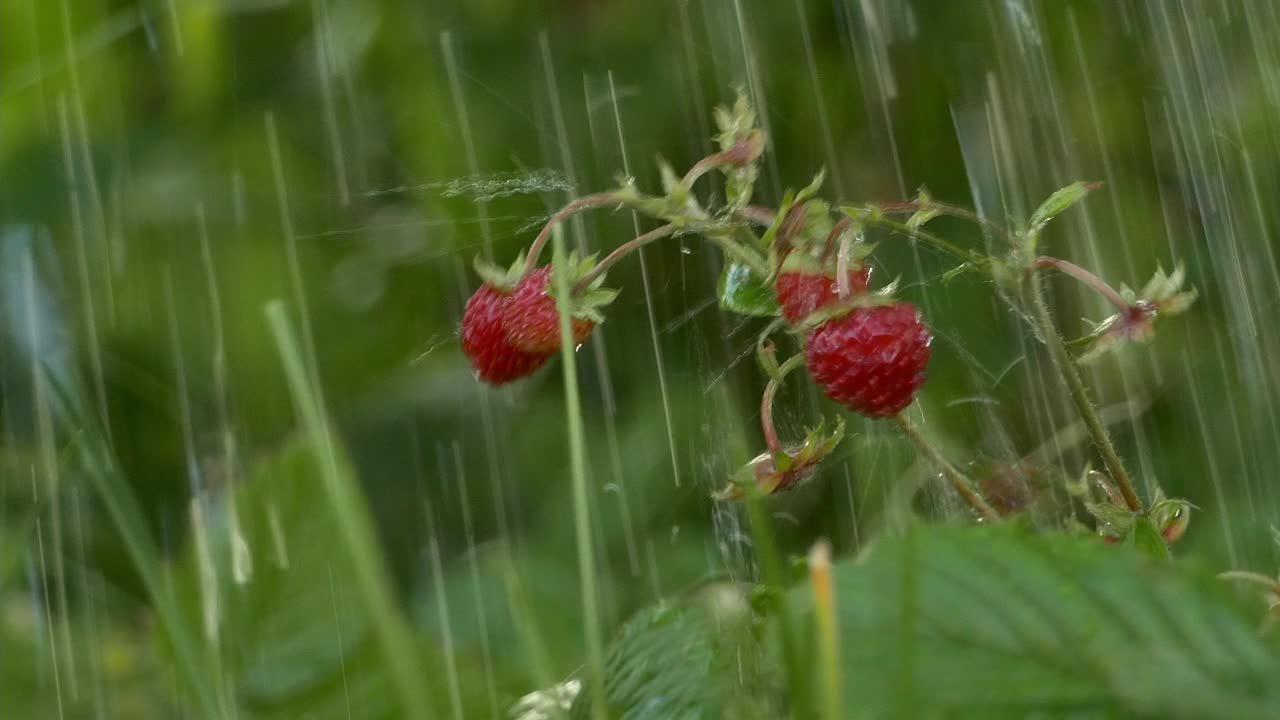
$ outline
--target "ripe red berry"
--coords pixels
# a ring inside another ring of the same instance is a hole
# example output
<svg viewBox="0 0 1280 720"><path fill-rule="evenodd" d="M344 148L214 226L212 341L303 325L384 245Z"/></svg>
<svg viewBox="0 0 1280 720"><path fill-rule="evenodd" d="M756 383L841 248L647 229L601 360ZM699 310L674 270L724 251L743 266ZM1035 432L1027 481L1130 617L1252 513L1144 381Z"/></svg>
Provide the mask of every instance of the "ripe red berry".
<svg viewBox="0 0 1280 720"><path fill-rule="evenodd" d="M915 306L908 303L895 303L857 309L823 323L808 338L806 344L806 361L812 376L830 398L866 416L885 417L895 415L910 404L915 393L925 381L932 337Z"/></svg>
<svg viewBox="0 0 1280 720"><path fill-rule="evenodd" d="M788 271L784 270L777 275L775 282L775 294L782 311L783 316L790 325L797 325L815 311L839 299L838 285L836 278L820 272ZM869 285L870 268L860 264L850 267L847 271L849 290L851 294L865 293Z"/></svg>
<svg viewBox="0 0 1280 720"><path fill-rule="evenodd" d="M480 379L496 386L530 375L546 362L548 355L524 352L510 343L504 333L502 320L505 310L513 297L485 283L467 301L462 322L462 343L463 349Z"/></svg>
<svg viewBox="0 0 1280 720"><path fill-rule="evenodd" d="M555 298L549 293L551 265L544 265L527 274L517 285L503 314L503 325L507 338L511 344L523 351L536 354L549 354L557 352L560 347L560 319ZM589 319L574 316L572 323L574 345L580 344L588 338L596 324Z"/></svg>

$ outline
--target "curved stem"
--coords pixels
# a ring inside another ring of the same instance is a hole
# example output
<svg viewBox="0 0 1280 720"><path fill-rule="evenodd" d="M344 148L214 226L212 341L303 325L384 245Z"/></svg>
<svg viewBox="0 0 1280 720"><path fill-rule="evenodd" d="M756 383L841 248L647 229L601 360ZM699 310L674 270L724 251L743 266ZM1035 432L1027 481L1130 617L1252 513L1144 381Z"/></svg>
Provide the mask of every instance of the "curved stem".
<svg viewBox="0 0 1280 720"><path fill-rule="evenodd" d="M841 237L837 254L837 262L836 273L838 296L841 301L848 298L851 290L848 276L852 246L850 235L846 234Z"/></svg>
<svg viewBox="0 0 1280 720"><path fill-rule="evenodd" d="M615 192L604 192L585 196L570 202L552 215L539 233L530 247L523 272L525 274L530 272L536 267L538 257L549 239L555 227L566 218L585 210L619 203L620 199Z"/></svg>
<svg viewBox="0 0 1280 720"><path fill-rule="evenodd" d="M800 639L800 633L796 626L787 601L788 578L782 556L776 542L771 524L761 495L754 490L747 493L745 501L754 547L765 587L769 589L768 598L775 606L778 619L777 629L782 649L784 669L794 718L812 718L811 706L812 700L809 679L808 663Z"/></svg>
<svg viewBox="0 0 1280 720"><path fill-rule="evenodd" d="M804 361L804 353L799 353L789 359L780 366L775 376L771 378L762 395L761 408L761 416L762 428L768 449L772 453L782 451L782 446L774 426L772 411L773 401L782 383L787 375Z"/></svg>
<svg viewBox="0 0 1280 720"><path fill-rule="evenodd" d="M1036 322L1042 339L1049 347L1052 358L1061 376L1095 446L1100 454L1113 481L1118 485L1128 508L1134 512L1142 512L1143 504L1135 490L1129 475L1103 423L1083 381L1079 365L1068 349L1056 326L1044 295L1043 282L1038 271L1031 273L1031 290Z"/></svg>
<svg viewBox="0 0 1280 720"><path fill-rule="evenodd" d="M572 292L575 294L590 286L592 282L632 252L654 241L673 235L677 229L674 224L668 224L638 236L618 247L602 260L576 283Z"/></svg>
<svg viewBox="0 0 1280 720"><path fill-rule="evenodd" d="M1122 312L1127 310L1132 306L1117 291L1095 274L1082 267L1063 259L1047 256L1040 256L1035 259L1034 268L1053 268L1076 279L1094 289L1105 298L1118 310Z"/></svg>
<svg viewBox="0 0 1280 720"><path fill-rule="evenodd" d="M824 263L836 245L837 240L852 226L852 219L845 214L834 225L826 238L822 255Z"/></svg>
<svg viewBox="0 0 1280 720"><path fill-rule="evenodd" d="M1004 226L963 207L935 201L924 203L917 201L902 202L875 206L886 212L929 210L971 222L1002 236L1016 247L1018 240L1017 235Z"/></svg>
<svg viewBox="0 0 1280 720"><path fill-rule="evenodd" d="M971 251L965 250L931 233L918 229L914 229L902 223L882 218L877 219L868 219L867 223L878 225L922 241L938 250L945 252L967 262L983 261L987 259L985 255Z"/></svg>
<svg viewBox="0 0 1280 720"><path fill-rule="evenodd" d="M761 206L747 206L737 210L736 214L745 219L758 225L767 227L773 223L776 216L775 212L771 209Z"/></svg>
<svg viewBox="0 0 1280 720"><path fill-rule="evenodd" d="M928 441L910 421L903 412L893 417L903 432L925 455L929 457L961 497L979 514L988 520L995 521L1000 520L1000 515L979 493L968 478L945 458L939 450Z"/></svg>
<svg viewBox="0 0 1280 720"><path fill-rule="evenodd" d="M750 161L755 151L750 140L740 142L725 150L706 156L693 165L686 173L681 182L685 188L691 188L698 179L709 172L726 165L740 165Z"/></svg>

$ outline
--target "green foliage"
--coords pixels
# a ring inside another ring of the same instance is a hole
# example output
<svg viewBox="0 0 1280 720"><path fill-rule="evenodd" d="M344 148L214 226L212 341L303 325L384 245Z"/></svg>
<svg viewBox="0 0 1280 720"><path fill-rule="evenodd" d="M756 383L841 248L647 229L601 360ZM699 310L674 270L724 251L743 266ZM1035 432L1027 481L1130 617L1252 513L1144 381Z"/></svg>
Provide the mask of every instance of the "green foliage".
<svg viewBox="0 0 1280 720"><path fill-rule="evenodd" d="M771 283L762 278L747 265L741 262L730 261L722 272L719 280L718 295L721 307L728 311L743 315L762 317L777 317L781 313Z"/></svg>
<svg viewBox="0 0 1280 720"><path fill-rule="evenodd" d="M1256 635L1253 618L1230 600L1221 581L1194 569L1151 560L1123 545L1108 545L1091 536L1040 534L1009 524L985 528L923 527L875 546L865 557L840 563L833 572L845 702L853 717L880 718L1162 717L1271 718L1280 713L1280 654L1275 644ZM737 691L756 713L782 702L763 695L771 670L754 665L744 677L736 660L757 657L759 632L744 636L741 624L710 622L706 609L682 606L650 608L628 624L611 649L608 671L609 700L615 717L750 717L728 713L725 697ZM812 626L811 594L807 587L792 591L801 620Z"/></svg>
<svg viewBox="0 0 1280 720"><path fill-rule="evenodd" d="M1048 222L1080 201L1092 191L1098 187L1100 183L1092 182L1078 181L1059 189L1049 196L1036 210L1032 215L1029 224L1030 233L1039 233Z"/></svg>
<svg viewBox="0 0 1280 720"><path fill-rule="evenodd" d="M1010 525L978 529L949 527L924 528L874 548L863 561L843 563L834 571L846 699L866 717L1063 717L1166 717L1269 718L1280 714L1280 690L1273 681L1280 673L1280 654L1255 634L1252 619L1228 601L1219 580L1193 570L1148 561L1140 555L1086 536L1038 535Z"/></svg>
<svg viewBox="0 0 1280 720"><path fill-rule="evenodd" d="M610 648L605 667L609 717L621 720L691 720L719 718L763 719L779 717L771 696L778 693L777 679L772 673L758 635L763 629L741 586L716 582L701 591L697 599L659 605L643 610L624 626ZM588 718L589 688L583 688L570 716L575 720Z"/></svg>
<svg viewBox="0 0 1280 720"><path fill-rule="evenodd" d="M228 685L226 698L251 717L297 717L301 712L316 718L346 718L349 704L363 717L398 717L390 674L378 657L368 613L363 609L350 578L355 574L349 554L336 545L340 534L321 494L313 491L321 470L314 453L305 442L294 442L256 464L246 479L208 508L205 526L207 558L194 549L173 571L175 585L181 589L182 608L190 627L207 627L212 652L219 654ZM248 563L234 568L237 544L248 552ZM229 502L236 504L238 533L233 533Z"/></svg>

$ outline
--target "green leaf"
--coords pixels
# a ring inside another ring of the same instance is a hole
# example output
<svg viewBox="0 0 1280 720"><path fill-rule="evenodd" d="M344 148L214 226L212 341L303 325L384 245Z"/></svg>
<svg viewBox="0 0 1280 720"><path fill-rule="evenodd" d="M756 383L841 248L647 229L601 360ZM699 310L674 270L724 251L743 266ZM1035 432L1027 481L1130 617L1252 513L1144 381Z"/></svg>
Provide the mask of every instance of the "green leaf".
<svg viewBox="0 0 1280 720"><path fill-rule="evenodd" d="M374 641L371 618L357 597L352 559L336 539L341 536L318 485L321 463L308 444L298 441L256 464L248 476L215 502L204 500L203 521L192 530L205 536L173 571L178 597L192 627L202 627L213 617L227 693L233 703L256 718L289 717L346 718L349 707L359 707L361 717L389 717L402 715L387 666ZM236 545L248 551L252 573L237 578L231 563ZM230 503L235 503L237 522L231 523Z"/></svg>
<svg viewBox="0 0 1280 720"><path fill-rule="evenodd" d="M987 528L925 527L877 546L865 557L838 565L834 582L845 694L852 717L1022 718L1027 717L1165 717L1280 718L1280 656L1275 645L1257 636L1252 616L1240 609L1215 578L1168 563L1155 563L1122 546L1104 544L1095 538L1036 533L1006 524ZM808 589L799 589L793 608L810 606Z"/></svg>
<svg viewBox="0 0 1280 720"><path fill-rule="evenodd" d="M1049 221L1081 200L1090 192L1098 187L1101 183L1093 182L1077 181L1058 190L1043 202L1032 215L1029 229L1030 233L1038 233Z"/></svg>
<svg viewBox="0 0 1280 720"><path fill-rule="evenodd" d="M779 707L771 707L770 695L776 697L776 677L771 674L767 658L756 638L757 619L741 586L718 581L703 589L700 601L663 604L643 610L623 627L609 649L605 670L608 717L620 720L695 720L719 718L741 718L745 720L783 717ZM590 691L584 686L570 715L576 720L590 718Z"/></svg>
<svg viewBox="0 0 1280 720"><path fill-rule="evenodd" d="M1166 561L1170 559L1168 547L1161 535L1160 531L1155 526L1150 519L1144 517L1137 519L1132 535L1134 546L1138 551L1152 559Z"/></svg>
<svg viewBox="0 0 1280 720"><path fill-rule="evenodd" d="M772 286L745 264L740 262L730 262L723 271L718 285L718 295L721 307L737 314L762 317L777 317L780 311Z"/></svg>

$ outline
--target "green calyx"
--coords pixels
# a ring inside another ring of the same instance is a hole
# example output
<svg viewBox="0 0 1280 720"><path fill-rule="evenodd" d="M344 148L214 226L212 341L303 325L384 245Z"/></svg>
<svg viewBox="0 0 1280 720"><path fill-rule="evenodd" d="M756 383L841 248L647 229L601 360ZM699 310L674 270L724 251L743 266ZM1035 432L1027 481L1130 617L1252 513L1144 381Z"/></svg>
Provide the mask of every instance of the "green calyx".
<svg viewBox="0 0 1280 720"><path fill-rule="evenodd" d="M806 252L791 252L783 259L777 273L798 273L810 275L816 275L820 274L832 278L838 278L838 259L833 255L825 259ZM848 261L849 270L854 270L861 267L874 248L872 244L861 242L856 242L851 246Z"/></svg>
<svg viewBox="0 0 1280 720"><path fill-rule="evenodd" d="M576 287L597 267L596 254L581 256L575 251L568 256L569 286L574 289L570 299L570 313L575 318L590 320L597 324L604 322L604 316L601 309L614 301L619 293L619 289L602 287L606 276L602 273L597 275L584 287ZM551 297L556 298L556 283L549 279L547 292Z"/></svg>
<svg viewBox="0 0 1280 720"><path fill-rule="evenodd" d="M766 451L738 469L730 479L730 483L712 496L717 500L736 501L744 500L753 493L764 496L793 489L812 476L820 462L831 454L843 439L845 426L842 418L837 418L834 427L828 432L825 427L825 418L817 426L808 432L803 442L774 452Z"/></svg>
<svg viewBox="0 0 1280 720"><path fill-rule="evenodd" d="M899 302L895 296L899 281L895 280L877 291L857 294L819 308L809 315L799 324L792 329L802 335L806 335L830 320L844 316L858 310L872 307L892 305Z"/></svg>
<svg viewBox="0 0 1280 720"><path fill-rule="evenodd" d="M484 283L491 286L500 292L509 293L514 290L522 276L525 263L525 255L522 250L508 268L503 268L479 256L474 259L473 267Z"/></svg>
<svg viewBox="0 0 1280 720"><path fill-rule="evenodd" d="M601 309L614 301L620 292L616 289L603 287L605 273L594 276L585 287L577 287L581 281L595 270L597 263L595 254L583 257L575 251L570 254L567 262L569 270L569 284L574 290L570 299L570 314L575 318L589 320L597 324L605 321ZM475 270L485 283L504 293L512 293L523 277L525 254L521 252L509 268L504 269L477 256L474 262ZM556 298L556 283L549 277L545 293Z"/></svg>

